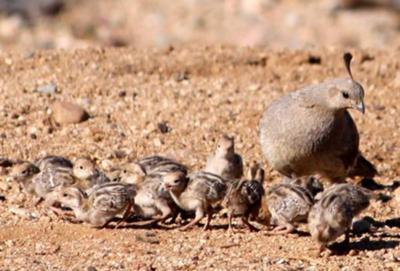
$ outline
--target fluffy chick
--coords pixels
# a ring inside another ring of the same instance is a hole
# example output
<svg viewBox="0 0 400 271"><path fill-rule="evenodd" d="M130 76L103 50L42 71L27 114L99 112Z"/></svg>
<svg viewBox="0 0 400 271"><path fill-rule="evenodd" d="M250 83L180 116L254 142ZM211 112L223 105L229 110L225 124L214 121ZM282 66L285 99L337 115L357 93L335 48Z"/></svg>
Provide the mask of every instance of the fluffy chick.
<svg viewBox="0 0 400 271"><path fill-rule="evenodd" d="M179 171L166 174L162 176L158 175L147 175L144 181L137 185L137 194L135 198L135 214L143 218L150 218L152 220L143 225L150 225L159 222L163 222L170 217L172 217L177 211L176 205L172 199L170 194L165 187L165 183L177 183L181 184L183 189L187 181L186 175Z"/></svg>
<svg viewBox="0 0 400 271"><path fill-rule="evenodd" d="M164 181L164 186L169 192L172 198L179 208L186 211L195 211L195 218L188 224L180 228L182 230L186 230L198 223L201 219L207 215L207 221L204 226L204 230L208 229L212 218L213 212L212 205L219 203L223 200L226 194L227 186L226 181L219 176L208 172L198 172L189 176L189 181L173 178L166 178Z"/></svg>
<svg viewBox="0 0 400 271"><path fill-rule="evenodd" d="M271 222L278 226L270 233L273 234L285 234L293 232L296 228L295 224L302 222L306 222L308 214L314 202L311 192L299 185L292 183L287 184L283 183L276 185L269 189L266 194L266 202L268 210L271 215Z"/></svg>
<svg viewBox="0 0 400 271"><path fill-rule="evenodd" d="M74 216L71 220L77 222L85 222L90 224L91 226L99 228L105 227L119 214L123 213L122 219L117 223L116 227L128 217L132 210L132 206L134 205L134 199L136 192L136 187L132 185L111 182L98 185L88 197L84 191L79 188L74 186L66 187L60 187L50 193L46 200L50 206L51 205L58 203L73 210Z"/></svg>
<svg viewBox="0 0 400 271"><path fill-rule="evenodd" d="M82 180L85 180L89 182L90 186L93 186L105 183L110 182L110 179L100 170L96 167L95 163L88 158L78 158L75 162L73 168L73 175L78 178Z"/></svg>
<svg viewBox="0 0 400 271"><path fill-rule="evenodd" d="M228 220L229 226L228 231L233 232L232 224L232 220L233 216L240 216L244 224L252 231L259 230L249 223L250 214L253 218L257 218L261 204L262 197L264 196L264 190L263 186L264 176L264 170L256 165L253 165L250 171L249 178L244 180L237 181L229 187L225 200L224 199L224 204L228 210Z"/></svg>
<svg viewBox="0 0 400 271"><path fill-rule="evenodd" d="M370 194L366 189L349 184L335 184L322 193L321 198L312 208L309 214L308 221L308 225L311 236L319 245L318 255L325 250L328 244L334 241L343 234L345 234L344 246L348 246L349 242L349 233L353 218L366 208L369 206Z"/></svg>
<svg viewBox="0 0 400 271"><path fill-rule="evenodd" d="M227 180L230 181L237 179L240 179L243 175L243 162L241 156L235 152L234 139L235 138L224 135L219 141L216 149L214 153L208 159L204 171L212 173L218 175Z"/></svg>

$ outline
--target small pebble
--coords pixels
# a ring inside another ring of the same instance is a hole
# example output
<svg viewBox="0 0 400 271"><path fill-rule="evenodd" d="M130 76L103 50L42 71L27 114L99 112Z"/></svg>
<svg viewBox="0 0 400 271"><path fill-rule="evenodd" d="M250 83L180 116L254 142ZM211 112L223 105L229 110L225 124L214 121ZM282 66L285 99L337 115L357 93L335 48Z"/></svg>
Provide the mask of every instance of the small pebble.
<svg viewBox="0 0 400 271"><path fill-rule="evenodd" d="M37 92L45 94L54 94L56 93L58 89L56 84L55 83L51 83L49 84L40 86L34 90Z"/></svg>
<svg viewBox="0 0 400 271"><path fill-rule="evenodd" d="M89 118L89 114L87 113L85 109L78 105L70 102L64 101L56 101L52 106L53 117L56 122L61 125L79 123L85 121Z"/></svg>
<svg viewBox="0 0 400 271"><path fill-rule="evenodd" d="M167 122L163 121L163 122L158 123L158 127L159 131L163 134L167 133L171 131L171 128L169 127Z"/></svg>

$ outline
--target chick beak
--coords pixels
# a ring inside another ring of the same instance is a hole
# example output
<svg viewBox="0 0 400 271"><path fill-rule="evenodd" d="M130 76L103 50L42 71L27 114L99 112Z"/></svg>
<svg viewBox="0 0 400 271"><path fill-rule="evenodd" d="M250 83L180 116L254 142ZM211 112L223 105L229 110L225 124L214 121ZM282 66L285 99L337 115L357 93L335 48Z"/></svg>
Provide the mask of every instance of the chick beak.
<svg viewBox="0 0 400 271"><path fill-rule="evenodd" d="M360 101L360 102L356 104L355 109L356 109L362 113L363 114L365 114L365 106L363 101Z"/></svg>

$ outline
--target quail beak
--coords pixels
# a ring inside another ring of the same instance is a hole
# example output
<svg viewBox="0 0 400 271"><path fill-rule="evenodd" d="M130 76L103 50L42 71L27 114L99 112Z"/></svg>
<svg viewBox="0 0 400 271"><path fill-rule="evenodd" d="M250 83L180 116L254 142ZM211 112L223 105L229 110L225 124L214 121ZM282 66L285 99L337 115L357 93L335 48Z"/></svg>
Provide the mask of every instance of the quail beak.
<svg viewBox="0 0 400 271"><path fill-rule="evenodd" d="M355 105L355 109L356 109L362 113L363 114L365 114L365 106L363 101L361 101Z"/></svg>

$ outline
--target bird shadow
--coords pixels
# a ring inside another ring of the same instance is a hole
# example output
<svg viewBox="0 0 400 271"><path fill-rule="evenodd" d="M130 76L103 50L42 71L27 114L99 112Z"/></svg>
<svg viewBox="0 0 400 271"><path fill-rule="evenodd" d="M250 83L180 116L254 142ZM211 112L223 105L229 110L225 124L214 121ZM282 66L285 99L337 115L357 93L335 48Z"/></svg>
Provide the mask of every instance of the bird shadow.
<svg viewBox="0 0 400 271"><path fill-rule="evenodd" d="M369 240L369 238L362 238L361 240L354 242L350 243L349 249L360 250L374 251L376 250L387 249L396 248L400 243L399 241L389 240Z"/></svg>
<svg viewBox="0 0 400 271"><path fill-rule="evenodd" d="M381 190L386 190L393 191L400 186L400 181L396 180L392 182L392 184L387 185L381 184L375 181L374 179L370 178L363 178L361 181L361 186L370 190L376 191Z"/></svg>

